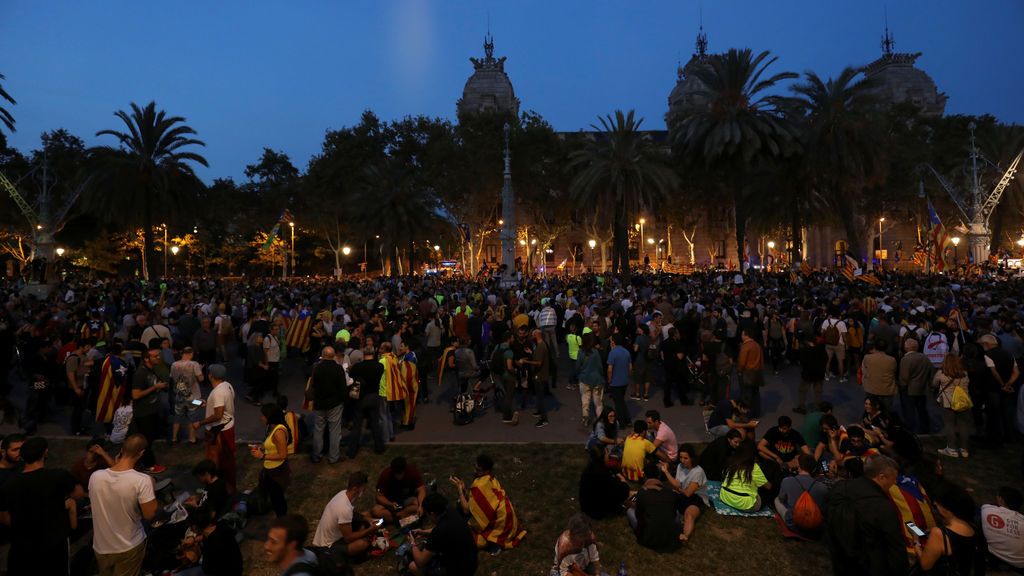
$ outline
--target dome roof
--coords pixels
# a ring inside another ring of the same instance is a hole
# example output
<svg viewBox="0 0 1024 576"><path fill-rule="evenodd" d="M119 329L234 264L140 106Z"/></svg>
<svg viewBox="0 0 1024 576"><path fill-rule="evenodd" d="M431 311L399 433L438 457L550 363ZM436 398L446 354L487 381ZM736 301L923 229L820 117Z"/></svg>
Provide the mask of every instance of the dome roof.
<svg viewBox="0 0 1024 576"><path fill-rule="evenodd" d="M882 43L884 55L861 69L865 77L877 82L873 92L883 103L910 103L919 109L921 114L928 116L942 116L948 96L939 91L935 83L928 74L913 65L922 53L898 53L893 51L894 44L890 33L887 28Z"/></svg>
<svg viewBox="0 0 1024 576"><path fill-rule="evenodd" d="M493 39L489 34L484 41L485 58L470 58L475 70L465 84L462 97L457 102L457 113L460 117L466 114L488 111L509 112L518 117L520 102L515 96L512 84L504 69L505 57L493 58Z"/></svg>
<svg viewBox="0 0 1024 576"><path fill-rule="evenodd" d="M698 33L696 43L696 51L686 65L677 68L677 81L668 98L669 111L666 115L666 120L671 117L701 107L707 106L707 98L703 93L708 87L693 73L698 69L708 67L707 38L701 26Z"/></svg>

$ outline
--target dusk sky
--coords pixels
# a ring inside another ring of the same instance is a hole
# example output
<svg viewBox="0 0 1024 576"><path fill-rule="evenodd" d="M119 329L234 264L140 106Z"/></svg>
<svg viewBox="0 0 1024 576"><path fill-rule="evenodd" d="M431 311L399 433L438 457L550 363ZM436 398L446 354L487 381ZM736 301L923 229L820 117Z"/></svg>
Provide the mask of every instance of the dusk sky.
<svg viewBox="0 0 1024 576"><path fill-rule="evenodd" d="M0 72L6 76L4 87L19 103L8 107L17 120L17 131L8 139L23 152L38 146L41 132L64 127L93 145L115 141L93 136L99 129L124 127L112 112L154 100L170 114L184 116L207 146L202 152L212 165L197 172L206 182L221 176L243 180L244 165L256 162L264 146L287 153L301 170L319 149L325 130L353 124L367 108L387 120L418 114L455 119L455 104L473 68L467 58L480 55L489 19L497 56L507 56L506 69L525 110L536 110L560 132L583 129L617 108L635 108L649 129L663 128L668 95L675 83L677 64L691 57L700 10L712 53L738 46L770 51L780 57L773 70L814 71L823 76L836 75L845 65L863 65L879 57L886 9L898 52L924 52L917 62L949 97L946 113L992 114L1005 123L1024 123L1024 33L1024 3L1020 0L913 0L834 2L741 0L697 1L508 0L500 1L439 0L315 1L70 1L0 0Z"/></svg>

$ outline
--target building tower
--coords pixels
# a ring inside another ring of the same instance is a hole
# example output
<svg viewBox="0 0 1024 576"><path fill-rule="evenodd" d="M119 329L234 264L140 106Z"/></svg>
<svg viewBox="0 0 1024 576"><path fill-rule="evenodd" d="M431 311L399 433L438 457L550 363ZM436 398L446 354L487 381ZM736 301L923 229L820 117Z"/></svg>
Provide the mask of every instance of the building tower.
<svg viewBox="0 0 1024 576"><path fill-rule="evenodd" d="M474 67L474 72L465 84L462 97L457 102L457 115L461 118L467 114L490 111L510 113L513 117L518 116L520 102L515 96L512 84L504 69L505 57L495 58L493 38L488 31L484 41L484 58L480 59L471 57L470 60Z"/></svg>
<svg viewBox="0 0 1024 576"><path fill-rule="evenodd" d="M914 66L916 60L921 56L922 52L910 53L899 53L894 51L895 45L892 34L886 25L881 44L883 52L880 58L861 68L865 78L872 80L876 85L872 91L877 99L884 105L909 103L916 107L923 116L934 117L942 116L948 97L939 91L936 85L928 74Z"/></svg>

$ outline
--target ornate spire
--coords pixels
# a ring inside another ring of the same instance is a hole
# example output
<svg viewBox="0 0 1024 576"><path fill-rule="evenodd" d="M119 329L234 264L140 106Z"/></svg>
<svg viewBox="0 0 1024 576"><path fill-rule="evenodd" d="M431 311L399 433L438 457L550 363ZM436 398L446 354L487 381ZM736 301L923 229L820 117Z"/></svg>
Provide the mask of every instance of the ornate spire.
<svg viewBox="0 0 1024 576"><path fill-rule="evenodd" d="M493 37L488 30L484 40L484 44L485 58L487 62L493 61L493 52L494 48Z"/></svg>
<svg viewBox="0 0 1024 576"><path fill-rule="evenodd" d="M894 45L895 45L892 34L888 28L887 19L887 14L886 12L884 33L881 45L883 49L883 54L886 56L892 56L894 52Z"/></svg>
<svg viewBox="0 0 1024 576"><path fill-rule="evenodd" d="M695 45L696 51L694 55L697 58L701 60L705 59L707 55L707 50L708 44L707 35L704 33L702 24L701 22L697 35Z"/></svg>

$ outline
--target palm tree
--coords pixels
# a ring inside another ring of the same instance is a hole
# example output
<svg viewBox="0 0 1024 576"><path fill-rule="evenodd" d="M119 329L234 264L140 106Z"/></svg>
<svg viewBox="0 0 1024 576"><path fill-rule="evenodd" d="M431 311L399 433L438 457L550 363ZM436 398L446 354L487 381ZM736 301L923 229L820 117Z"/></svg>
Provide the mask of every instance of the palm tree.
<svg viewBox="0 0 1024 576"><path fill-rule="evenodd" d="M15 126L15 121L13 116L7 109L0 105L0 123L4 124L10 132L16 131ZM13 105L17 103L12 96L4 90L3 86L0 84L0 101L6 101ZM4 80L5 76L0 73L0 80Z"/></svg>
<svg viewBox="0 0 1024 576"><path fill-rule="evenodd" d="M614 116L599 117L600 126L591 125L598 134L586 147L570 154L569 170L576 172L569 189L577 203L593 207L599 217L606 222L611 221L613 233L612 273L629 273L628 228L635 217L646 209L651 209L677 185L676 175L667 165L664 157L639 129L643 119L635 119L633 109L626 113L616 109Z"/></svg>
<svg viewBox="0 0 1024 576"><path fill-rule="evenodd" d="M865 229L871 227L874 218L867 218L858 202L863 196L860 192L880 169L882 157L882 140L877 129L875 103L872 93L875 83L867 78L856 79L860 73L856 68L846 67L836 78L825 81L813 72L805 72L805 82L791 87L798 97L798 104L803 123L803 139L810 181L822 192L843 224L849 246L859 251L867 249L865 242Z"/></svg>
<svg viewBox="0 0 1024 576"><path fill-rule="evenodd" d="M789 99L766 93L781 81L798 77L794 73L784 72L765 77L767 70L777 59L764 51L755 56L750 49L730 49L727 53L710 56L706 66L696 68L692 73L707 87L699 95L707 100L707 104L669 119L672 141L689 160L702 159L707 166L718 170L723 184L733 199L738 262L743 261L747 219L751 213L747 205L745 177L760 164L791 153L797 146L797 131L788 118Z"/></svg>
<svg viewBox="0 0 1024 576"><path fill-rule="evenodd" d="M197 132L185 123L185 118L178 116L167 116L163 110L157 110L155 102L151 102L143 108L132 102L130 114L121 110L114 113L124 124L128 131L100 130L97 135L111 135L118 139L120 147L98 147L93 150L106 181L108 193L94 198L94 204L101 214L114 215L139 223L143 227L145 259L144 276L148 281L154 260L153 231L155 212L174 208L179 205L187 189L198 183L191 163L209 166L204 156L184 149L191 145L205 146L204 142L192 137Z"/></svg>
<svg viewBox="0 0 1024 576"><path fill-rule="evenodd" d="M408 273L414 272L416 264L416 242L443 232L450 226L439 214L440 202L432 190L424 190L417 186L408 169L395 159L387 159L381 164L367 168L365 182L354 204L355 208L354 219L364 230L366 237L379 234L381 245L390 247L387 259L400 259L397 252L404 247L408 249L409 265ZM397 274L397 265L392 267L392 275Z"/></svg>

